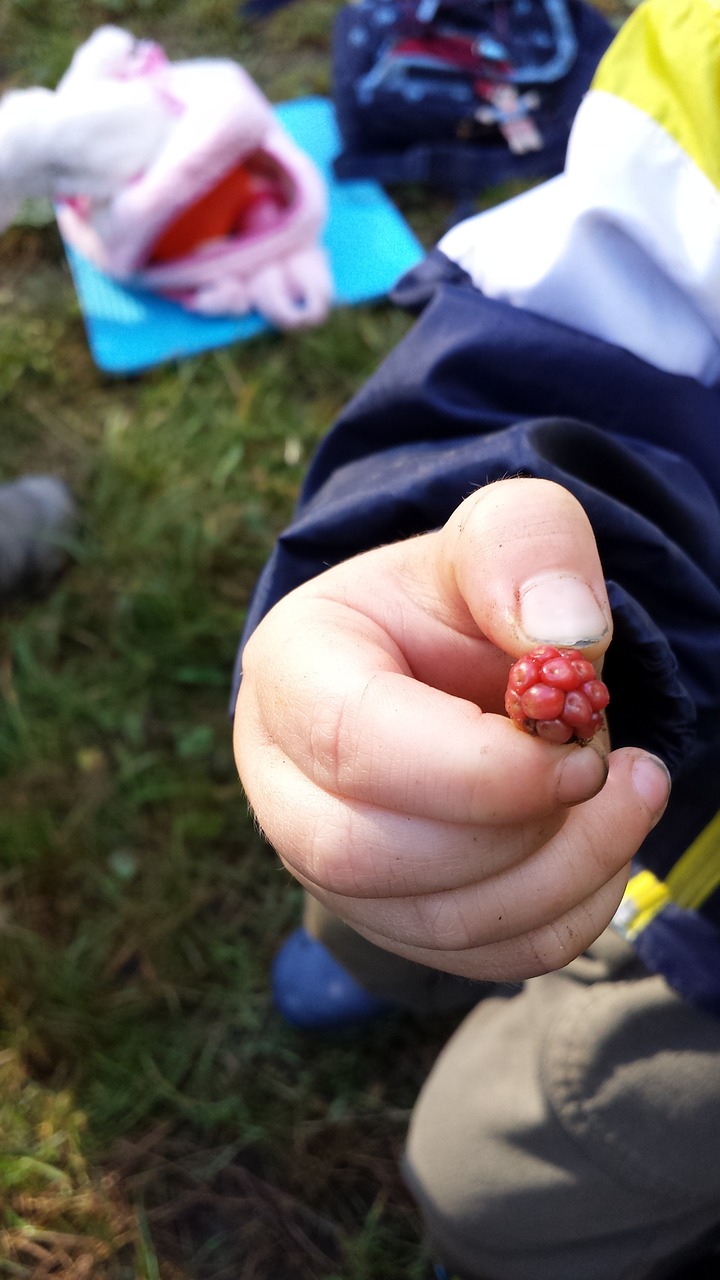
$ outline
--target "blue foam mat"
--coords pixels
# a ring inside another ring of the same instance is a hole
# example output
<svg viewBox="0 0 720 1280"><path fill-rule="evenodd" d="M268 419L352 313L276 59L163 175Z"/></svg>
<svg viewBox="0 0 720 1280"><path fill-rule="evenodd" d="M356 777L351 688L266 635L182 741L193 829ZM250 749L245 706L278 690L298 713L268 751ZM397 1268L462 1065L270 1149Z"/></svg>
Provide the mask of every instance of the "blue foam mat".
<svg viewBox="0 0 720 1280"><path fill-rule="evenodd" d="M276 106L277 115L298 144L313 158L326 180L329 196L329 216L323 240L328 253L334 282L336 304L353 305L385 296L403 273L419 263L425 252L392 201L376 182L365 180L339 181L333 176L332 161L342 146L330 100L308 97ZM241 317L209 317L194 315L177 304L146 292L120 285L99 271L70 245L65 247L85 323L91 353L99 369L116 374L136 373L165 361L246 340L272 327L257 312Z"/></svg>

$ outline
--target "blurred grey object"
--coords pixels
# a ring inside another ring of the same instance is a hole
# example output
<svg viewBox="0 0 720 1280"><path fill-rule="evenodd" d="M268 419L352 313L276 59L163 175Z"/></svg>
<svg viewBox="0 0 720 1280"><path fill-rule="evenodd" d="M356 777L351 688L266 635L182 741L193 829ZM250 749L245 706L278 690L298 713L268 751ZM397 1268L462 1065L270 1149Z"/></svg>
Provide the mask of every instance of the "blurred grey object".
<svg viewBox="0 0 720 1280"><path fill-rule="evenodd" d="M0 484L0 611L21 598L30 598L44 595L54 586L70 559L69 547L78 529L78 514L73 498L64 483L55 477L46 475L28 475L8 483Z"/></svg>

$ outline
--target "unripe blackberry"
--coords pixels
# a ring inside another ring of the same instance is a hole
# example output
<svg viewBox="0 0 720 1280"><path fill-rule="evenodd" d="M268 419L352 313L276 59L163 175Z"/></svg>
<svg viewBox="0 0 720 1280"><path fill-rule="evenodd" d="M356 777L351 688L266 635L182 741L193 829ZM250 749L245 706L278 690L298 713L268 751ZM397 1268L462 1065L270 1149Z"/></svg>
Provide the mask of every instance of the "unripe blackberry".
<svg viewBox="0 0 720 1280"><path fill-rule="evenodd" d="M609 701L609 693L605 684L597 678L592 664L575 649L541 645L518 660L510 669L504 706L512 722L525 731L554 743L565 744L573 741L585 746L603 725L603 712Z"/></svg>

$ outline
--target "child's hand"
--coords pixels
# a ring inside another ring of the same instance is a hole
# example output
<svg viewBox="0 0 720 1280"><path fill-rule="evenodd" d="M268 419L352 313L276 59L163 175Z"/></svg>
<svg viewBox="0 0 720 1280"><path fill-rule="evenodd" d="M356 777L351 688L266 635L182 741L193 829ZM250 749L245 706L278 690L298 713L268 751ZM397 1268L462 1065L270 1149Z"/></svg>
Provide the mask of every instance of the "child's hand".
<svg viewBox="0 0 720 1280"><path fill-rule="evenodd" d="M477 979L514 980L563 966L601 933L619 904L631 858L664 809L670 787L662 764L637 749L608 752L601 739L586 747L552 745L516 730L502 710L510 662L540 641L578 647L598 666L611 637L610 613L594 538L584 511L568 492L550 482L520 479L489 485L464 502L442 530L375 550L332 569L284 598L265 618L246 645L235 729L236 757L245 791L266 836L294 876L330 909L378 945L425 964Z"/></svg>

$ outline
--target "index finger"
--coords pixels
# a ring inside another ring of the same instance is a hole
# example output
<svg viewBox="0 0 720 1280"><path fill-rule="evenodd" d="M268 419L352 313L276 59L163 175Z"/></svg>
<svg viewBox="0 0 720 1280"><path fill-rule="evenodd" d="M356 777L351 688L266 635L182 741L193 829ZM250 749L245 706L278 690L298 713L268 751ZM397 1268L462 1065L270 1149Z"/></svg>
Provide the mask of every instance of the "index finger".
<svg viewBox="0 0 720 1280"><path fill-rule="evenodd" d="M236 720L237 758L243 758L242 723L253 719L258 739L277 746L316 786L331 794L411 816L453 823L516 824L588 798L604 784L607 762L591 748L553 747L518 731L508 719L414 677L392 637L371 618L334 600L299 592L279 603L263 621L246 647Z"/></svg>

